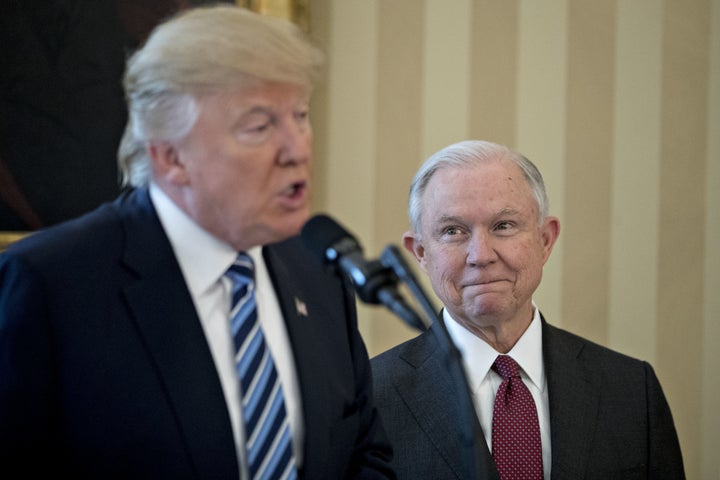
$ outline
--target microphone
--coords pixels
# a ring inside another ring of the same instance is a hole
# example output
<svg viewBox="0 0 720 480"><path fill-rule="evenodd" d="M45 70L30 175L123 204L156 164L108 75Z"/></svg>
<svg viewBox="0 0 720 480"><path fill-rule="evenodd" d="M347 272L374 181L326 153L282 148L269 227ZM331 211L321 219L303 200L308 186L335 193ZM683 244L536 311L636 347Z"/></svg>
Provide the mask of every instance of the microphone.
<svg viewBox="0 0 720 480"><path fill-rule="evenodd" d="M404 321L414 328L425 329L422 321L401 295L397 288L398 278L391 268L386 266L379 260L366 260L363 255L363 249L353 235L328 216L320 214L312 217L304 226L300 235L308 249L326 265L337 266L352 281L358 296L363 302L376 305L384 305Z"/></svg>
<svg viewBox="0 0 720 480"><path fill-rule="evenodd" d="M461 356L454 344L443 322L438 318L434 308L395 246L388 246L383 253L380 261L376 260L368 261L364 259L362 248L353 236L328 216L318 215L309 220L302 229L301 236L308 249L326 265L337 266L354 284L358 295L363 302L374 304L383 304L410 326L423 331L428 328L414 311L405 301L397 290L398 279L403 279L431 318L436 318L439 328L430 329L444 353L451 380L461 389L459 398L463 415L460 424L463 453L469 460L470 474L467 478L476 478L480 469L490 470L485 459L481 457L477 446L484 444L484 438L475 411L472 396L462 363Z"/></svg>

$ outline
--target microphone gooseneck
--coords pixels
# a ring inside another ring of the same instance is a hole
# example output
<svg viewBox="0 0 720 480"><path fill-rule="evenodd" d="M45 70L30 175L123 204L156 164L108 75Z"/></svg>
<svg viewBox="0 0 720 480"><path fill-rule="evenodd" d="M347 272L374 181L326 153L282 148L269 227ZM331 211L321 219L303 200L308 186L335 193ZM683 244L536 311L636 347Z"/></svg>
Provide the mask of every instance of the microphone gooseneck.
<svg viewBox="0 0 720 480"><path fill-rule="evenodd" d="M313 217L306 223L302 230L301 236L308 249L325 265L338 267L352 282L358 296L363 302L376 305L384 305L412 327L424 330L423 322L405 300L398 290L398 278L391 268L385 265L379 260L366 260L363 255L363 249L354 236L327 215L320 214Z"/></svg>

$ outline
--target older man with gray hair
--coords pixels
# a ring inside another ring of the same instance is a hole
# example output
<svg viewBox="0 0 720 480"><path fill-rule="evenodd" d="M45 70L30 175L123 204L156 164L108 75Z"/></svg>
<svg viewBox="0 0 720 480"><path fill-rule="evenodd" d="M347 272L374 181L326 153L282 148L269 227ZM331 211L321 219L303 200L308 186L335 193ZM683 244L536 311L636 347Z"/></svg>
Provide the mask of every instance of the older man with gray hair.
<svg viewBox="0 0 720 480"><path fill-rule="evenodd" d="M677 480L684 478L683 463L670 409L652 367L549 324L532 299L561 228L558 218L549 214L549 204L542 176L532 161L504 146L484 141L465 141L448 146L428 158L412 180L409 202L411 229L403 235L403 243L429 277L431 285L443 305L441 318L426 332L372 359L377 404L395 450L394 463L399 479L467 479L536 480L633 478ZM460 401L465 393L449 380L448 366L452 359L438 343L443 323L450 339L460 352L475 410L468 413ZM462 421L476 422L475 457L463 455Z"/></svg>

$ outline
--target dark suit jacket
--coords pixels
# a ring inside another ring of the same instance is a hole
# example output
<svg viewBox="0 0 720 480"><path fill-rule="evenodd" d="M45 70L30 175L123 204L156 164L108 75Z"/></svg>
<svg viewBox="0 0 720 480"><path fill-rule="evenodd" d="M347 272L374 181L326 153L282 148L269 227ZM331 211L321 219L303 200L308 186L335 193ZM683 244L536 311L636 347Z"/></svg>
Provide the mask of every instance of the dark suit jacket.
<svg viewBox="0 0 720 480"><path fill-rule="evenodd" d="M15 467L24 473L47 469L55 474L67 473L70 478L237 479L238 472L235 448L227 407L211 353L176 259L145 188L124 195L84 217L35 234L11 247L0 260L0 476ZM353 293L312 259L297 238L263 249L288 330L300 384L306 433L302 479L385 478L391 451L373 405L369 360L357 328ZM307 314L297 311L296 298L307 304Z"/></svg>
<svg viewBox="0 0 720 480"><path fill-rule="evenodd" d="M542 319L543 350L549 397L552 460L551 473L552 480L611 479L684 479L683 463L671 412L651 365L615 352L548 324ZM469 479L467 461L459 452L458 420L471 417L477 423L477 417L459 409L457 387L449 382L447 372L447 357L438 346L435 323L430 330L376 357L371 360L375 385L376 403L395 451L393 464L400 479ZM499 479L485 440L478 439L479 456L491 469L475 478Z"/></svg>

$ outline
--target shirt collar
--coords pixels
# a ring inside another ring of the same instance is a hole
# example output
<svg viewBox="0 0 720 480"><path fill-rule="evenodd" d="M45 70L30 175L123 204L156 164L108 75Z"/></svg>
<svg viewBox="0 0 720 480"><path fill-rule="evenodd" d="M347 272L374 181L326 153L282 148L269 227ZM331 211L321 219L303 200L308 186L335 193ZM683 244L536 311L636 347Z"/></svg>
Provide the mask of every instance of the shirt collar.
<svg viewBox="0 0 720 480"><path fill-rule="evenodd" d="M542 348L542 323L540 317L539 311L535 306L533 320L528 328L514 346L508 353L520 366L541 393L543 391L545 384L544 366Z"/></svg>
<svg viewBox="0 0 720 480"><path fill-rule="evenodd" d="M484 378L486 377L499 353L488 344L454 320L447 310L443 308L443 318L449 334L462 356L464 367L467 373L469 385L474 393ZM542 352L542 325L538 308L533 303L534 309L533 318L529 326L514 346L507 354L515 360L541 392L545 384L544 366Z"/></svg>
<svg viewBox="0 0 720 480"><path fill-rule="evenodd" d="M195 298L208 290L224 273L234 260L237 254L229 244L220 240L202 228L175 204L155 183L151 183L149 188L150 196L178 261L191 294Z"/></svg>

